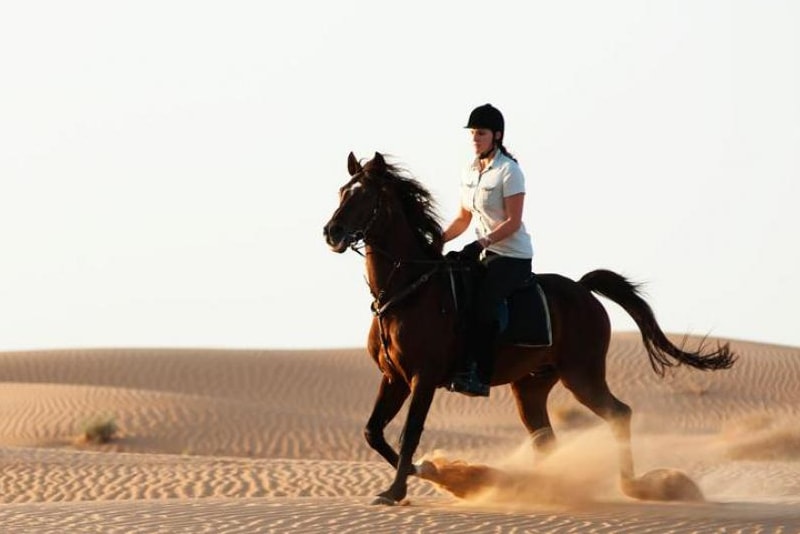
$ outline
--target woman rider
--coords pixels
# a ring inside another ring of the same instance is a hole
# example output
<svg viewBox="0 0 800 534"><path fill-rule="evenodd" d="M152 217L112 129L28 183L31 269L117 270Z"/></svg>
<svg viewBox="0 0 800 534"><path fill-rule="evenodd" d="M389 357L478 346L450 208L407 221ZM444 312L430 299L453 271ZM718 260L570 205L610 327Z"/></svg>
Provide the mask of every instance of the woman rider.
<svg viewBox="0 0 800 534"><path fill-rule="evenodd" d="M464 247L459 255L463 258L480 262L486 267L478 285L467 329L465 368L454 377L449 389L472 396L488 396L492 377L495 346L499 331L497 312L502 301L523 283L530 274L533 253L532 242L522 221L525 193L525 178L516 160L504 146L504 119L502 113L489 103L473 109L466 126L470 130L475 156L462 172L459 213L444 231L444 242L449 241L461 235L475 218L477 239Z"/></svg>

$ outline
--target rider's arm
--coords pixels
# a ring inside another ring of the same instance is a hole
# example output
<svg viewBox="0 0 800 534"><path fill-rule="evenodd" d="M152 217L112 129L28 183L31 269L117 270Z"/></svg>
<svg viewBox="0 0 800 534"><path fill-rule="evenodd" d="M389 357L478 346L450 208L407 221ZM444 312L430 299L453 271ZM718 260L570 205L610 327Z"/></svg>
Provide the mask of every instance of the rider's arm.
<svg viewBox="0 0 800 534"><path fill-rule="evenodd" d="M472 218L472 213L461 205L458 214L445 230L443 236L445 243L461 235L468 227Z"/></svg>
<svg viewBox="0 0 800 534"><path fill-rule="evenodd" d="M481 239L481 243L484 247L494 242L498 242L508 237L519 229L521 225L525 193L519 193L504 198L504 206L506 215L506 219L499 224L488 234Z"/></svg>

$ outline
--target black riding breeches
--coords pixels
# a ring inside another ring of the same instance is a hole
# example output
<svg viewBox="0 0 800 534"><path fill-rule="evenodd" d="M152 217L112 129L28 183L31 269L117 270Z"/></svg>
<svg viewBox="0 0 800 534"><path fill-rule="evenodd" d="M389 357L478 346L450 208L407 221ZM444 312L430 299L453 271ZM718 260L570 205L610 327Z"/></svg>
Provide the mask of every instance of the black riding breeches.
<svg viewBox="0 0 800 534"><path fill-rule="evenodd" d="M518 289L529 276L531 272L532 263L531 259L514 258L490 253L482 261L486 270L477 288L474 312L474 320L477 327L487 326L497 320L497 313L501 302L511 294L514 290Z"/></svg>

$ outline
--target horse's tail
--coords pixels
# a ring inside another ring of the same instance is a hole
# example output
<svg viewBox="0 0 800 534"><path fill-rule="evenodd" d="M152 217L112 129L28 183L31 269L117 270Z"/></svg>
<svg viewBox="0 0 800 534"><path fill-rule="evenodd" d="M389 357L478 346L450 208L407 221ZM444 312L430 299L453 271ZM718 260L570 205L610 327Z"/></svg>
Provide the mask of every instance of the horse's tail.
<svg viewBox="0 0 800 534"><path fill-rule="evenodd" d="M578 282L588 289L610 299L619 305L633 318L640 330L644 344L654 371L660 376L664 375L666 367L671 367L677 364L686 364L701 370L714 370L731 368L736 359L728 344L718 345L717 349L703 354L703 344L694 352L686 352L669 341L656 321L653 311L645 300L640 296L638 288L624 277L612 271L600 269L587 273Z"/></svg>

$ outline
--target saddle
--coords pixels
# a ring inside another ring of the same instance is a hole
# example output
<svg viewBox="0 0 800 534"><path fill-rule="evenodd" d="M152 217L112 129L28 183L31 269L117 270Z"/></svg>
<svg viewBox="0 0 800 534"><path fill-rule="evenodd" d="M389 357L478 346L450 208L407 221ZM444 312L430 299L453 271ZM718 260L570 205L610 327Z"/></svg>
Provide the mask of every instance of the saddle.
<svg viewBox="0 0 800 534"><path fill-rule="evenodd" d="M552 331L549 308L546 296L536 280L535 274L531 273L521 286L500 304L496 313L500 330L499 339L501 343L527 347L548 347L552 345ZM465 326L473 303L474 290L481 266L461 263L454 263L448 271L454 299L461 324Z"/></svg>
<svg viewBox="0 0 800 534"><path fill-rule="evenodd" d="M534 347L548 347L552 345L552 332L549 309L546 296L536 280L535 274L531 273L528 279L506 299L501 303L497 312L500 328L500 338L502 342L519 346Z"/></svg>

